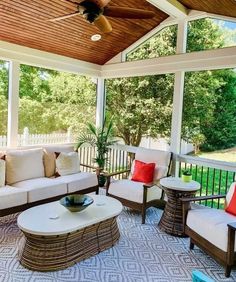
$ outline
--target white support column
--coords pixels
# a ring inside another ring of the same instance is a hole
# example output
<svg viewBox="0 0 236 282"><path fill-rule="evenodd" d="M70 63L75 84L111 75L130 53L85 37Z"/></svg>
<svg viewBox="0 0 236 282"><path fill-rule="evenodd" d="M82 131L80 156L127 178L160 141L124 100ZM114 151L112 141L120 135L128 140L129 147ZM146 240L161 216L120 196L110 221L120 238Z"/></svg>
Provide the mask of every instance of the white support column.
<svg viewBox="0 0 236 282"><path fill-rule="evenodd" d="M10 61L9 68L9 79L8 106L8 121L7 142L7 147L16 147L17 145L18 129L18 121L19 99L19 86L20 70L20 66L19 62L14 61Z"/></svg>
<svg viewBox="0 0 236 282"><path fill-rule="evenodd" d="M97 127L101 127L103 123L105 114L105 82L104 78L98 78L97 81L97 97L96 114L96 125Z"/></svg>
<svg viewBox="0 0 236 282"><path fill-rule="evenodd" d="M181 145L181 138L182 118L183 104L184 88L184 84L185 72L183 71L179 71L175 73L175 82L174 87L173 106L172 116L171 135L171 147L170 145L171 150L174 154L178 154L180 153ZM178 23L177 44L177 54L185 53L186 52L187 30L187 21L183 20ZM177 163L176 162L175 170L175 174L177 177L178 173L179 168Z"/></svg>

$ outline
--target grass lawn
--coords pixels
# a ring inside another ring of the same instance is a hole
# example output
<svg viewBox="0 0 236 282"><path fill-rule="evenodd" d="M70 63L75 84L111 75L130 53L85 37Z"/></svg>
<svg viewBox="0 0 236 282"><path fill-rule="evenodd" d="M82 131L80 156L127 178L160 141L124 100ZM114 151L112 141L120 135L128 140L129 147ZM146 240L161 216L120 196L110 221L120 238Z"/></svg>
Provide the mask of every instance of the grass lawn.
<svg viewBox="0 0 236 282"><path fill-rule="evenodd" d="M202 152L197 156L204 158L217 160L231 162L236 162L236 147L228 149L211 152Z"/></svg>

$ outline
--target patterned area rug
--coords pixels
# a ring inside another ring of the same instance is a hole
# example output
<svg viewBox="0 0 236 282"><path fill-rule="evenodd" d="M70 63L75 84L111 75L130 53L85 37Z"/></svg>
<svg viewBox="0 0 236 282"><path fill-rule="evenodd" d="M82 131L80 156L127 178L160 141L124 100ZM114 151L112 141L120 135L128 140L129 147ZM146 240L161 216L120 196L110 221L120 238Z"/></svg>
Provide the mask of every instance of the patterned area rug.
<svg viewBox="0 0 236 282"><path fill-rule="evenodd" d="M25 269L20 265L17 258L18 244L22 236L21 232L16 225L16 215L10 216L0 219L0 281L9 282L24 282L28 281L33 282L61 282L65 281L74 282L135 282L147 282L162 281L160 282L175 281L191 281L191 272L196 268L212 278L216 281L236 281L236 270L233 271L230 278L226 279L224 275L224 269L212 259L197 248L192 251L189 250L189 240L185 238L178 238L170 236L159 230L157 225L161 215L161 211L154 208L148 209L146 225L142 225L140 214L125 208L118 219L121 235L119 242L112 248L77 264L65 270L46 273L33 272Z"/></svg>

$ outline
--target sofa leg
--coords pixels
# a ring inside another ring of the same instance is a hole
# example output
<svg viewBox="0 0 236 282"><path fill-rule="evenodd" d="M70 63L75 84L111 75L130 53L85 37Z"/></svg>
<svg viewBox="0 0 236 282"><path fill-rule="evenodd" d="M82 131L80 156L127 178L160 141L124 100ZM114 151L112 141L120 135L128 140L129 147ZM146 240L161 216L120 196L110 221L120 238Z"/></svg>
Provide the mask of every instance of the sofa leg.
<svg viewBox="0 0 236 282"><path fill-rule="evenodd" d="M225 277L228 277L226 278L230 277L232 266L228 265L226 265L225 268Z"/></svg>
<svg viewBox="0 0 236 282"><path fill-rule="evenodd" d="M193 250L194 248L194 244L190 238L190 250Z"/></svg>
<svg viewBox="0 0 236 282"><path fill-rule="evenodd" d="M96 191L96 195L100 194L99 193L99 187L97 187Z"/></svg>

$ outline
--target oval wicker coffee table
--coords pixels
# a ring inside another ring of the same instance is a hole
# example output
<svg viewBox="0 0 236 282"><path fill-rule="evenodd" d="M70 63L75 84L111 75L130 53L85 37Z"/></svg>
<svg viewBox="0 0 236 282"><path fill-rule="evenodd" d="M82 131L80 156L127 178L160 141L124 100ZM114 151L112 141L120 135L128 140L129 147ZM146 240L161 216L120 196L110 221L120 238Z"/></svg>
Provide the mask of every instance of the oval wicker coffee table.
<svg viewBox="0 0 236 282"><path fill-rule="evenodd" d="M185 237L184 231L183 220L183 215L182 204L179 199L184 197L188 198L191 197L191 198L195 195L196 191L200 189L200 183L196 182L197 181L183 182L181 178L171 177L167 177L160 180L160 184L162 189L164 190L166 194L168 199L163 213L161 218L159 224L160 229L171 235L182 237Z"/></svg>
<svg viewBox="0 0 236 282"><path fill-rule="evenodd" d="M67 268L75 263L90 257L102 251L111 247L116 243L120 236L116 218L122 212L122 204L115 199L109 197L97 195L91 195L95 202L81 212L71 212L61 205L59 201L31 208L20 214L17 221L19 227L25 235L21 242L19 250L19 255L20 263L25 267L32 270L41 271L52 271Z"/></svg>

